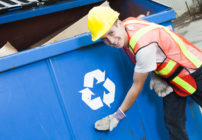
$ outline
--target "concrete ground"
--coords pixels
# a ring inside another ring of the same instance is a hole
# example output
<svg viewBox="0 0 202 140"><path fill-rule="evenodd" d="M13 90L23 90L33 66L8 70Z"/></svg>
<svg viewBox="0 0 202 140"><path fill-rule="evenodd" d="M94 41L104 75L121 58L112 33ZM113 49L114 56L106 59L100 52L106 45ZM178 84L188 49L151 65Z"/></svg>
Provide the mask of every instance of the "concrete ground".
<svg viewBox="0 0 202 140"><path fill-rule="evenodd" d="M197 47L201 50L202 50L202 13L194 16L185 15L176 19L176 21L175 19L173 23L174 25L175 31L183 36L191 42Z"/></svg>
<svg viewBox="0 0 202 140"><path fill-rule="evenodd" d="M187 15L187 14L181 17L180 17L173 21L173 23L175 31L176 32L180 34L190 41L191 42L202 51L202 13L194 16L191 16ZM201 114L202 112L202 108L200 108Z"/></svg>

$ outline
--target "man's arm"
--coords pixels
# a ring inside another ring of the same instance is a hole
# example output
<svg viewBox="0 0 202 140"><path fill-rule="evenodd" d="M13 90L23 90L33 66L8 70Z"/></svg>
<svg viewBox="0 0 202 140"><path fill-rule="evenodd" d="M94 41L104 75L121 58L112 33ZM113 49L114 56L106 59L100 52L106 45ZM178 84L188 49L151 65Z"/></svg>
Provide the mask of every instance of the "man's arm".
<svg viewBox="0 0 202 140"><path fill-rule="evenodd" d="M137 98L142 89L146 79L148 75L148 71L147 73L140 73L134 72L133 78L134 80L133 84L127 94L122 104L118 110L115 113L105 117L100 120L96 121L95 125L95 129L96 129L100 131L110 130L111 131L117 126L120 120L122 120L125 116L125 114L124 114L133 104Z"/></svg>
<svg viewBox="0 0 202 140"><path fill-rule="evenodd" d="M133 79L134 82L133 83L125 98L120 107L121 110L125 113L133 104L135 102L143 87L146 79L148 75L148 71L147 73L140 73L134 72Z"/></svg>

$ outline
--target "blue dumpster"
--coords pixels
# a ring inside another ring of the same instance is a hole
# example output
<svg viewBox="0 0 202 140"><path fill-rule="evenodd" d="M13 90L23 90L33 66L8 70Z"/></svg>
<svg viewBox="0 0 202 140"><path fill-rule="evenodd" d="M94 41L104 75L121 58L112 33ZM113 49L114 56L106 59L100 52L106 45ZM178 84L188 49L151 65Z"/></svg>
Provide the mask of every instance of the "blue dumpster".
<svg viewBox="0 0 202 140"><path fill-rule="evenodd" d="M110 140L114 139L119 140L141 139L158 140L168 140L169 136L164 123L163 116L162 99L158 97L154 92L150 90L148 85L150 79L148 78L142 92L133 106L126 114L127 118L120 122L119 126L111 132L99 132L94 129L94 122L99 119L116 111L123 100L132 83L133 65L123 51L106 45L102 41L92 42L89 32L78 36L44 46L24 51L11 55L0 58L0 70L1 74L0 79L0 139L5 140L40 140ZM144 19L167 26L172 26L171 20L175 18L174 11L165 6L150 1L130 0L134 5L136 4L147 10L151 10L152 14ZM202 127L201 115L198 107L193 101L186 105L187 117L186 127L191 140L200 140L202 137L201 125Z"/></svg>

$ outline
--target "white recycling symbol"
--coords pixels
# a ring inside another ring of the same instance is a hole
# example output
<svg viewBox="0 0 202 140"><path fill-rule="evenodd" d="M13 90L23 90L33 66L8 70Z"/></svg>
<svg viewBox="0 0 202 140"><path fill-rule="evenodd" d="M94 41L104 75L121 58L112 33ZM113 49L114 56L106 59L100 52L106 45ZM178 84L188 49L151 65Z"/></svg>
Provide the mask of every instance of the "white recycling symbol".
<svg viewBox="0 0 202 140"><path fill-rule="evenodd" d="M92 110L96 110L104 106L103 103L105 103L108 107L112 107L109 105L114 102L115 94L115 85L108 77L105 81L105 70L103 73L101 70L97 69L97 70L92 71L85 74L84 79L84 89L78 92L82 93L82 99ZM96 85L104 81L103 87L104 86L109 92L110 93L103 92L103 102L100 97L97 97L93 99L90 98L95 95L89 88L93 88L94 79L98 80L97 81Z"/></svg>

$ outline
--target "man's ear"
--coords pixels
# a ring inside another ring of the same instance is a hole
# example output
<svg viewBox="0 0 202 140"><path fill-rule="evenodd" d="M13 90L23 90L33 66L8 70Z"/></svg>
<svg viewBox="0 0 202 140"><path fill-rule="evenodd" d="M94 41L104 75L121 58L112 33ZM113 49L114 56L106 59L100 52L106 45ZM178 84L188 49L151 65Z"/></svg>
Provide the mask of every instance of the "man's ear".
<svg viewBox="0 0 202 140"><path fill-rule="evenodd" d="M120 27L122 24L121 20L118 19L115 23L115 25L116 27Z"/></svg>

